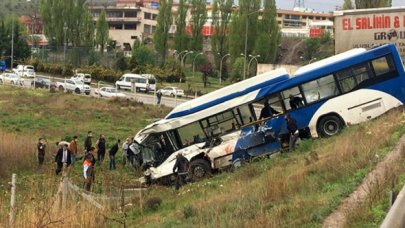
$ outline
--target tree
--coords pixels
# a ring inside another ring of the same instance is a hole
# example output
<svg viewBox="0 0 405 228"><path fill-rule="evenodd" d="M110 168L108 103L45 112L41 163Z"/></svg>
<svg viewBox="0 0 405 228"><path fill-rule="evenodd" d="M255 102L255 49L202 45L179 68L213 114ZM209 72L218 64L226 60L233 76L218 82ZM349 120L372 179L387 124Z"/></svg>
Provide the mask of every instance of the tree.
<svg viewBox="0 0 405 228"><path fill-rule="evenodd" d="M186 0L180 0L179 2L178 11L178 15L176 18L176 31L174 35L174 49L180 52L187 49L188 42L188 37L186 33L186 19L187 15L188 7L186 3Z"/></svg>
<svg viewBox="0 0 405 228"><path fill-rule="evenodd" d="M161 0L160 2L159 13L157 17L157 25L155 33L153 35L154 46L156 51L158 52L162 61L163 65L165 61L167 56L168 44L169 35L168 33L171 25L172 19L171 13L173 2L173 0Z"/></svg>
<svg viewBox="0 0 405 228"><path fill-rule="evenodd" d="M243 77L243 73L244 63L245 59L243 57L239 57L237 58L236 58L232 66L231 76L233 81L240 81Z"/></svg>
<svg viewBox="0 0 405 228"><path fill-rule="evenodd" d="M209 62L204 63L206 64L201 65L200 70L202 73L202 78L204 86L204 88L206 88L208 81L208 77L213 74L213 68L211 63Z"/></svg>
<svg viewBox="0 0 405 228"><path fill-rule="evenodd" d="M374 1L366 0L355 0L356 9L376 8L383 7L391 7L392 3L392 0L372 0Z"/></svg>
<svg viewBox="0 0 405 228"><path fill-rule="evenodd" d="M75 47L89 44L89 40L94 36L94 29L93 24L86 0L41 0L40 5L40 12L44 27L45 34L51 39L54 39L56 44L60 46L64 45L66 35L66 42L71 44Z"/></svg>
<svg viewBox="0 0 405 228"><path fill-rule="evenodd" d="M106 46L108 41L109 35L109 30L108 23L106 17L106 13L104 9L101 12L99 17L97 21L96 28L96 40L95 38L96 44L100 47L100 51L103 56L105 46Z"/></svg>
<svg viewBox="0 0 405 228"><path fill-rule="evenodd" d="M280 32L278 24L276 18L277 14L276 9L276 5L275 0L264 0L264 7L262 15L262 19L258 23L259 30L258 31L258 35L256 40L254 52L260 55L259 61L265 63L270 63L275 61L277 56L279 43L280 43Z"/></svg>
<svg viewBox="0 0 405 228"><path fill-rule="evenodd" d="M247 50L247 56L253 52L254 45L256 42L257 36L258 18L260 6L260 0L239 0L239 11L235 13L232 19L230 28L229 41L230 52L233 62L240 54L245 52L245 46ZM245 39L245 35L247 35L247 39ZM246 41L248 45L244 45ZM247 32L246 27L248 30ZM243 36L240 35L243 34Z"/></svg>
<svg viewBox="0 0 405 228"><path fill-rule="evenodd" d="M342 9L345 10L354 9L353 3L352 0L344 0L344 5L343 3Z"/></svg>
<svg viewBox="0 0 405 228"><path fill-rule="evenodd" d="M214 53L215 65L219 72L221 58L229 52L228 40L229 24L231 19L233 8L232 10L233 0L214 0L213 4L212 15L212 23L215 31L211 38L212 53ZM225 68L227 67L223 67L223 72Z"/></svg>
<svg viewBox="0 0 405 228"><path fill-rule="evenodd" d="M207 18L206 1L207 0L190 0L191 8L191 18L190 22L191 32L191 38L189 46L191 51L192 50L197 51L201 51L203 48L203 36L202 31L203 27L206 22Z"/></svg>

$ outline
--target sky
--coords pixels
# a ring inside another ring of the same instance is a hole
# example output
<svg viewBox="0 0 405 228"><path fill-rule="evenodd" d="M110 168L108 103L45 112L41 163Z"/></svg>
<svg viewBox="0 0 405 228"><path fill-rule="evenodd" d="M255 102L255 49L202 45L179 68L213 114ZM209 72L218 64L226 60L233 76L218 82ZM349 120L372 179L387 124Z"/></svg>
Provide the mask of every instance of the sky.
<svg viewBox="0 0 405 228"><path fill-rule="evenodd" d="M339 7L343 5L344 0L304 0L306 8L310 8L320 12L327 12L332 11L336 9L336 6L340 6ZM295 0L276 0L276 5L278 9L283 9L292 10L294 5ZM392 5L395 6L405 6L405 1L403 0L392 0Z"/></svg>

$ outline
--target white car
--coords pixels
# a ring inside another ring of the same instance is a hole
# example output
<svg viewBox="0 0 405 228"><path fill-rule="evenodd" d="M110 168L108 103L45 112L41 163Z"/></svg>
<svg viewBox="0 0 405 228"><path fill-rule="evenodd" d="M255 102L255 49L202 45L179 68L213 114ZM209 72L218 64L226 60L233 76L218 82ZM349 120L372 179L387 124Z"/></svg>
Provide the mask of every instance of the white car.
<svg viewBox="0 0 405 228"><path fill-rule="evenodd" d="M58 83L57 85L60 91L61 90L65 90L69 92L74 92L78 94L83 93L84 93L87 95L89 95L91 91L91 90L90 86L86 85L81 81L74 80L70 79L68 79L64 82L66 83Z"/></svg>
<svg viewBox="0 0 405 228"><path fill-rule="evenodd" d="M101 88L95 91L95 93L99 95L101 97L108 97L106 98L118 97L122 98L126 96L126 95L118 91L116 88L112 87L101 87Z"/></svg>
<svg viewBox="0 0 405 228"><path fill-rule="evenodd" d="M91 83L91 76L90 74L78 73L71 77L72 80L76 80L84 82L86 84L90 85Z"/></svg>
<svg viewBox="0 0 405 228"><path fill-rule="evenodd" d="M14 85L18 85L23 86L24 84L24 80L16 74L14 73L3 73L2 78L1 76L0 81L1 85L2 83Z"/></svg>
<svg viewBox="0 0 405 228"><path fill-rule="evenodd" d="M27 77L34 78L36 73L35 72L34 67L30 65L18 65L17 67L13 69L14 73L21 77Z"/></svg>
<svg viewBox="0 0 405 228"><path fill-rule="evenodd" d="M169 96L173 96L173 97L177 96L179 97L184 96L184 91L176 87L165 87L159 90L162 94L163 95Z"/></svg>

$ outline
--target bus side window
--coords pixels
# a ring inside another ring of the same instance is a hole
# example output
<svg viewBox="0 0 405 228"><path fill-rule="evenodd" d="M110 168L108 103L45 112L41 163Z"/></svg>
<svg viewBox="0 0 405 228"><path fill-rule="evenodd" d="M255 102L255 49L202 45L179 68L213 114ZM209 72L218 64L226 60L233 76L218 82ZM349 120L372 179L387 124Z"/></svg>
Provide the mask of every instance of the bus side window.
<svg viewBox="0 0 405 228"><path fill-rule="evenodd" d="M372 61L372 65L374 69L376 76L379 76L396 70L395 68L395 64L393 63L392 56L390 55L376 59Z"/></svg>
<svg viewBox="0 0 405 228"><path fill-rule="evenodd" d="M331 97L338 94L336 93L338 92L337 88L333 75L328 75L323 77L306 83L302 85L303 90L307 103L311 103L320 100L324 98Z"/></svg>
<svg viewBox="0 0 405 228"><path fill-rule="evenodd" d="M298 108L303 106L304 104L303 97L299 89L299 87L294 87L281 92L281 94L285 108L287 111L289 110Z"/></svg>

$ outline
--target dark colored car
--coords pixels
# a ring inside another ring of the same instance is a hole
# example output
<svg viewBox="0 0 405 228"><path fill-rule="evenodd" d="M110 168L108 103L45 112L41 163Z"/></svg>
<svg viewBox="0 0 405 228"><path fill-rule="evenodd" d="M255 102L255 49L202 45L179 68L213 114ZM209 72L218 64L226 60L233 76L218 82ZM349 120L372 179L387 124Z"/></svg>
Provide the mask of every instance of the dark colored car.
<svg viewBox="0 0 405 228"><path fill-rule="evenodd" d="M31 86L34 87L34 80L35 82L35 88L42 88L49 89L50 86L56 88L56 84L55 83L50 81L50 80L46 78L37 77L31 82Z"/></svg>

